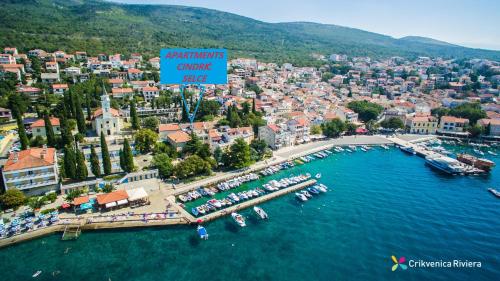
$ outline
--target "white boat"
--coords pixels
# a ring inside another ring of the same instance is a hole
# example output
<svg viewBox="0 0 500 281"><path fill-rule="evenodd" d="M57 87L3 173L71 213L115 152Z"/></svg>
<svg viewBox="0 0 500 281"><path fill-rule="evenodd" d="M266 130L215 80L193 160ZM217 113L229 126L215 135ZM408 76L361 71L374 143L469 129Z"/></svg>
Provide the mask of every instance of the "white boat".
<svg viewBox="0 0 500 281"><path fill-rule="evenodd" d="M389 150L389 146L388 146L384 144L383 143L380 147L386 150Z"/></svg>
<svg viewBox="0 0 500 281"><path fill-rule="evenodd" d="M492 151L488 151L487 150L488 154L495 156L499 155L498 154Z"/></svg>
<svg viewBox="0 0 500 281"><path fill-rule="evenodd" d="M488 191L492 193L492 194L498 198L500 198L500 192L499 192L496 190L492 188L488 188Z"/></svg>
<svg viewBox="0 0 500 281"><path fill-rule="evenodd" d="M268 216L266 212L261 208L257 206L254 206L253 209L256 213L261 219L268 219Z"/></svg>
<svg viewBox="0 0 500 281"><path fill-rule="evenodd" d="M217 208L221 208L222 206L221 202L216 199L210 199L212 200L208 200L207 203Z"/></svg>
<svg viewBox="0 0 500 281"><path fill-rule="evenodd" d="M426 164L430 165L430 166L449 174L460 174L464 172L464 169L459 161L455 159L445 156L427 156L426 158L425 156Z"/></svg>
<svg viewBox="0 0 500 281"><path fill-rule="evenodd" d="M344 150L348 152L350 153L354 152L350 149L348 148Z"/></svg>
<svg viewBox="0 0 500 281"><path fill-rule="evenodd" d="M304 194L300 193L295 193L295 195L298 199L302 201L306 201L308 200L306 196Z"/></svg>
<svg viewBox="0 0 500 281"><path fill-rule="evenodd" d="M315 177L317 178L315 179L320 179L322 175L320 174L322 173L318 173L318 175L317 173Z"/></svg>
<svg viewBox="0 0 500 281"><path fill-rule="evenodd" d="M303 190L300 192L306 196L306 197L311 198L312 196L307 190Z"/></svg>
<svg viewBox="0 0 500 281"><path fill-rule="evenodd" d="M414 155L416 154L416 152L414 148L410 146L400 146L400 149L405 152L409 154Z"/></svg>
<svg viewBox="0 0 500 281"><path fill-rule="evenodd" d="M365 152L369 151L363 147L359 148L364 152Z"/></svg>
<svg viewBox="0 0 500 281"><path fill-rule="evenodd" d="M43 272L39 270L35 272L32 276L34 278L38 277L38 276Z"/></svg>
<svg viewBox="0 0 500 281"><path fill-rule="evenodd" d="M197 231L201 239L207 240L208 238L208 234L206 230L203 226L199 225L198 224Z"/></svg>
<svg viewBox="0 0 500 281"><path fill-rule="evenodd" d="M325 192L327 192L327 190L323 185L317 184L319 185L314 186L317 190L324 193Z"/></svg>
<svg viewBox="0 0 500 281"><path fill-rule="evenodd" d="M231 214L231 215L233 219L236 223L242 227L245 227L246 226L245 219L239 214L235 212L234 212L232 213Z"/></svg>

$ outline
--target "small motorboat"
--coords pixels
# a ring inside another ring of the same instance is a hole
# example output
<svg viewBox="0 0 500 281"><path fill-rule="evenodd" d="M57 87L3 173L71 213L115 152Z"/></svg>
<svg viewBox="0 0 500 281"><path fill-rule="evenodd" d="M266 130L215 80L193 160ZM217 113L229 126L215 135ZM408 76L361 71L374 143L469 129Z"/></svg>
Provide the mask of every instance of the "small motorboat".
<svg viewBox="0 0 500 281"><path fill-rule="evenodd" d="M34 278L38 277L38 276L43 272L39 270L35 272L32 276Z"/></svg>
<svg viewBox="0 0 500 281"><path fill-rule="evenodd" d="M300 192L308 198L311 198L313 196L306 190L303 190Z"/></svg>
<svg viewBox="0 0 500 281"><path fill-rule="evenodd" d="M261 208L257 206L254 206L253 209L256 213L261 219L268 219L268 216L266 212Z"/></svg>
<svg viewBox="0 0 500 281"><path fill-rule="evenodd" d="M320 179L322 175L320 174L322 173L318 173L315 175L316 179Z"/></svg>
<svg viewBox="0 0 500 281"><path fill-rule="evenodd" d="M368 150L366 148L362 147L360 148L363 152L367 152Z"/></svg>
<svg viewBox="0 0 500 281"><path fill-rule="evenodd" d="M313 187L311 187L307 188L308 191L313 194L318 194L320 193L318 189L317 191L317 189Z"/></svg>
<svg viewBox="0 0 500 281"><path fill-rule="evenodd" d="M306 196L304 194L300 193L295 193L295 195L299 200L303 201L303 202L308 200Z"/></svg>
<svg viewBox="0 0 500 281"><path fill-rule="evenodd" d="M208 238L208 234L206 230L203 226L199 225L198 225L197 229L198 235L199 235L201 239L207 240Z"/></svg>
<svg viewBox="0 0 500 281"><path fill-rule="evenodd" d="M496 190L492 188L488 188L488 191L498 198L500 198L500 192L499 192Z"/></svg>
<svg viewBox="0 0 500 281"><path fill-rule="evenodd" d="M203 206L200 206L196 207L196 208L199 214L205 214L205 210Z"/></svg>
<svg viewBox="0 0 500 281"><path fill-rule="evenodd" d="M498 154L492 151L488 151L487 150L488 154L495 156L499 155Z"/></svg>
<svg viewBox="0 0 500 281"><path fill-rule="evenodd" d="M180 201L184 202L188 201L186 196L182 195L179 195L178 198Z"/></svg>
<svg viewBox="0 0 500 281"><path fill-rule="evenodd" d="M193 207L191 210L191 211L194 216L198 216L199 214L199 212L197 208Z"/></svg>
<svg viewBox="0 0 500 281"><path fill-rule="evenodd" d="M316 190L324 193L325 192L327 192L327 189L320 185L317 185L313 187L316 189Z"/></svg>
<svg viewBox="0 0 500 281"><path fill-rule="evenodd" d="M215 207L216 208L221 208L222 206L221 202L219 200L215 199L210 199L212 200L208 200L207 203Z"/></svg>
<svg viewBox="0 0 500 281"><path fill-rule="evenodd" d="M235 212L231 213L231 215L233 219L239 226L244 227L246 226L245 219L239 214Z"/></svg>

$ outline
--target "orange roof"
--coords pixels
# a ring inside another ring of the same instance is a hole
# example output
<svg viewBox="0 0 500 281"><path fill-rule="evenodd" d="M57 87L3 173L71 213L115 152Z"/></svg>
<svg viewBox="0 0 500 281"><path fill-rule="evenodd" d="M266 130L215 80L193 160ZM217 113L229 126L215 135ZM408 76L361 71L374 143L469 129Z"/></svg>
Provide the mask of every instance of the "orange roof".
<svg viewBox="0 0 500 281"><path fill-rule="evenodd" d="M38 119L30 126L33 128L39 127L43 127L45 126L45 122L44 119ZM54 117L50 117L50 122L52 126L60 126L60 120L58 118Z"/></svg>
<svg viewBox="0 0 500 281"><path fill-rule="evenodd" d="M73 202L72 203L72 204L77 206L85 203L89 202L89 196L82 196L80 197L74 198Z"/></svg>
<svg viewBox="0 0 500 281"><path fill-rule="evenodd" d="M109 79L109 83L114 84L124 83L123 82L125 81L122 79L119 78L115 79Z"/></svg>
<svg viewBox="0 0 500 281"><path fill-rule="evenodd" d="M187 142L192 139L190 137L190 135L182 131L177 131L168 135L167 138L171 140L176 143L182 143Z"/></svg>
<svg viewBox="0 0 500 281"><path fill-rule="evenodd" d="M102 108L98 108L94 113L92 117L94 119L103 114L102 112ZM120 116L119 111L113 108L110 108L110 111L112 115L116 117Z"/></svg>
<svg viewBox="0 0 500 281"><path fill-rule="evenodd" d="M112 94L114 95L121 94L126 94L134 92L132 88L113 88L112 90Z"/></svg>
<svg viewBox="0 0 500 281"><path fill-rule="evenodd" d="M54 89L67 89L68 87L68 85L66 84L53 84L52 87Z"/></svg>
<svg viewBox="0 0 500 281"><path fill-rule="evenodd" d="M145 87L141 90L144 91L158 91L160 90L156 87Z"/></svg>
<svg viewBox="0 0 500 281"><path fill-rule="evenodd" d="M159 127L159 132L166 131L176 131L181 129L179 125L180 124L170 123L168 124L160 124Z"/></svg>
<svg viewBox="0 0 500 281"><path fill-rule="evenodd" d="M468 119L453 117L455 116L442 116L441 118L441 122L445 122L460 123L468 123L469 121Z"/></svg>
<svg viewBox="0 0 500 281"><path fill-rule="evenodd" d="M97 195L97 201L99 205L103 205L108 203L115 202L126 199L128 199L128 195L126 191L124 190L118 190L116 191L104 194Z"/></svg>
<svg viewBox="0 0 500 281"><path fill-rule="evenodd" d="M128 73L142 73L142 71L138 69L133 68L129 68L131 69L128 69Z"/></svg>
<svg viewBox="0 0 500 281"><path fill-rule="evenodd" d="M5 165L3 170L6 171L20 170L25 169L53 165L55 161L55 148L32 148L30 149L24 150L17 153L17 161L15 161L15 153L11 153Z"/></svg>
<svg viewBox="0 0 500 281"><path fill-rule="evenodd" d="M277 125L273 124L269 124L268 127L275 132L278 132L279 131L279 127Z"/></svg>

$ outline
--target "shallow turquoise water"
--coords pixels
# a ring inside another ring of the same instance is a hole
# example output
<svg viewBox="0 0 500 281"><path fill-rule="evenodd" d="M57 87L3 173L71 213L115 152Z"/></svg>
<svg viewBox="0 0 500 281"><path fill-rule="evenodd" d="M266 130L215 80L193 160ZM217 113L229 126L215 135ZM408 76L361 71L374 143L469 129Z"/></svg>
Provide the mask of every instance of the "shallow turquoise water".
<svg viewBox="0 0 500 281"><path fill-rule="evenodd" d="M109 231L86 232L76 241L60 241L60 235L53 235L0 250L0 280L35 280L30 276L37 270L44 271L36 280L296 280L495 280L500 274L500 201L485 190L492 185L500 190L500 166L488 177L450 177L436 172L425 165L422 158L406 155L396 149L388 150L375 149L367 153L339 154L282 172L276 177L305 172L324 174L321 181L330 187L331 191L301 205L291 194L260 205L270 214L270 221L259 221L250 209L241 212L247 219L247 228L239 228L228 216L206 225L210 237L208 241L199 241L194 227L173 227ZM449 268L420 269L414 268L392 272L391 254L417 260L443 260L456 259L482 262L482 267L477 269Z"/></svg>

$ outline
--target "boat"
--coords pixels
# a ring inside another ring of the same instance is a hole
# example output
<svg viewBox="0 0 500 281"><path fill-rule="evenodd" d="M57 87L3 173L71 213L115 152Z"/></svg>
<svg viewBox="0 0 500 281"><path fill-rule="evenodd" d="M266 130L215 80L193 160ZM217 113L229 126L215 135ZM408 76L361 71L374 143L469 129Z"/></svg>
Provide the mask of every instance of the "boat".
<svg viewBox="0 0 500 281"><path fill-rule="evenodd" d="M221 202L216 199L210 199L212 200L208 200L207 203L216 208L221 208L222 206Z"/></svg>
<svg viewBox="0 0 500 281"><path fill-rule="evenodd" d="M473 149L473 151L477 154L481 155L482 157L484 154L484 153L478 149Z"/></svg>
<svg viewBox="0 0 500 281"><path fill-rule="evenodd" d="M487 172L491 171L491 169L495 166L494 162L487 159L482 158L478 158L472 155L463 153L464 154L458 154L457 156L457 160L463 163L467 164L484 171Z"/></svg>
<svg viewBox="0 0 500 281"><path fill-rule="evenodd" d="M384 144L380 145L380 147L386 150L389 150L389 146L388 146Z"/></svg>
<svg viewBox="0 0 500 281"><path fill-rule="evenodd" d="M184 203L184 202L188 201L186 196L182 195L180 195L179 194L178 199Z"/></svg>
<svg viewBox="0 0 500 281"><path fill-rule="evenodd" d="M35 272L32 276L34 278L38 277L38 276L43 272L39 270Z"/></svg>
<svg viewBox="0 0 500 281"><path fill-rule="evenodd" d="M496 190L492 188L488 188L488 191L498 198L500 198L500 192L499 192Z"/></svg>
<svg viewBox="0 0 500 281"><path fill-rule="evenodd" d="M239 226L244 227L246 226L245 219L239 214L235 212L231 213L231 215L233 219Z"/></svg>
<svg viewBox="0 0 500 281"><path fill-rule="evenodd" d="M425 158L426 164L430 165L430 166L446 173L454 175L456 174L460 174L464 172L463 164L462 164L457 160L446 156L438 155L430 155L426 157Z"/></svg>
<svg viewBox="0 0 500 281"><path fill-rule="evenodd" d="M308 191L313 194L318 194L320 193L318 189L317 191L317 189L313 187L311 187L307 188Z"/></svg>
<svg viewBox="0 0 500 281"><path fill-rule="evenodd" d="M317 173L315 177L317 178L315 179L320 179L322 175L320 174L322 173Z"/></svg>
<svg viewBox="0 0 500 281"><path fill-rule="evenodd" d="M488 152L487 150L488 154L495 156L499 155L498 154L494 152L489 150Z"/></svg>
<svg viewBox="0 0 500 281"><path fill-rule="evenodd" d="M253 209L258 216L262 219L268 219L268 216L266 212L261 208L257 206L254 206Z"/></svg>
<svg viewBox="0 0 500 281"><path fill-rule="evenodd" d="M357 150L357 147L353 145L350 145L348 146L350 150L355 151Z"/></svg>
<svg viewBox="0 0 500 281"><path fill-rule="evenodd" d="M415 155L416 153L416 152L414 148L410 146L400 146L400 148L402 151L412 155Z"/></svg>
<svg viewBox="0 0 500 281"><path fill-rule="evenodd" d="M350 153L354 152L350 149L348 148L344 150L348 152Z"/></svg>
<svg viewBox="0 0 500 281"><path fill-rule="evenodd" d="M300 192L306 196L306 197L311 198L312 196L307 190L303 190Z"/></svg>
<svg viewBox="0 0 500 281"><path fill-rule="evenodd" d="M308 200L306 196L304 194L300 193L295 193L295 195L298 199L302 201L306 201Z"/></svg>
<svg viewBox="0 0 500 281"><path fill-rule="evenodd" d="M193 207L191 210L191 211L194 216L198 216L199 214L199 212L197 208Z"/></svg>
<svg viewBox="0 0 500 281"><path fill-rule="evenodd" d="M363 147L359 148L364 152L365 152L369 151Z"/></svg>
<svg viewBox="0 0 500 281"><path fill-rule="evenodd" d="M313 187L315 188L315 189L319 191L325 193L323 192L327 192L327 190L324 185L320 184L317 185Z"/></svg>
<svg viewBox="0 0 500 281"><path fill-rule="evenodd" d="M208 234L206 230L203 226L199 225L198 225L197 229L198 235L199 235L201 239L207 240L208 238Z"/></svg>

